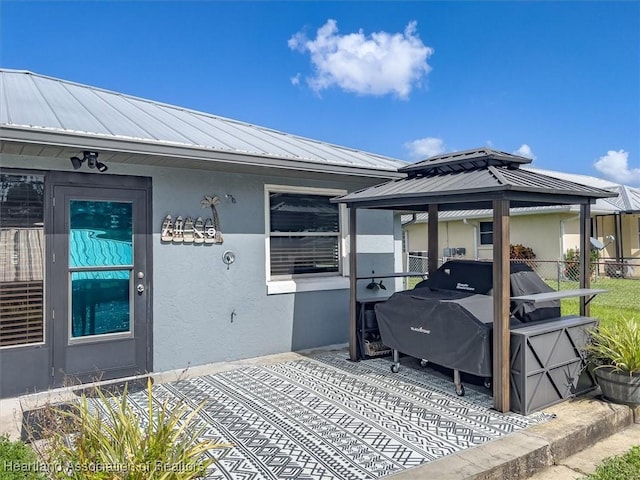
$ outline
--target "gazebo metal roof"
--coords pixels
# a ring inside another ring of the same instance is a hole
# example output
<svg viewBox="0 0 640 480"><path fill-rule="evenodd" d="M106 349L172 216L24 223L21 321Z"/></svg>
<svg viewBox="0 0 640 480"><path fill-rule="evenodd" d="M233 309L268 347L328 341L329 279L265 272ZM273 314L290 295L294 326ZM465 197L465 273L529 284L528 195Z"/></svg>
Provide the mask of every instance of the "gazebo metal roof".
<svg viewBox="0 0 640 480"><path fill-rule="evenodd" d="M530 159L503 152L483 148L434 157L407 167L400 168L399 172L408 173L407 177L401 178L353 192L334 200L358 208L398 209L424 211L427 204L438 204L439 211L492 208L492 199L510 199L512 208L525 207L594 203L597 198L617 197L617 193L519 168L520 165L530 163Z"/></svg>
<svg viewBox="0 0 640 480"><path fill-rule="evenodd" d="M479 148L435 156L399 169L400 172L412 174L432 172L443 173L459 171L486 167L495 165L516 168L522 164L531 163L530 159L512 154L507 153L486 148Z"/></svg>

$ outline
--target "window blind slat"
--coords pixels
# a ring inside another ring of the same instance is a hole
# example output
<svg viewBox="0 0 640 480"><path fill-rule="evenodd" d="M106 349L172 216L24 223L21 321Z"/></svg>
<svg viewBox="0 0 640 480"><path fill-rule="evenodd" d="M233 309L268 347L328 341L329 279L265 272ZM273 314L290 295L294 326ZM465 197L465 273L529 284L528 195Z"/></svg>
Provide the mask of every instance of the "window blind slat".
<svg viewBox="0 0 640 480"><path fill-rule="evenodd" d="M0 347L13 346L25 344L43 342L43 281L33 281L31 282L0 283Z"/></svg>
<svg viewBox="0 0 640 480"><path fill-rule="evenodd" d="M270 202L270 263L272 276L287 276L299 274L324 273L338 273L340 257L339 241L340 237L339 206L330 202L331 196L312 194L273 192L269 194Z"/></svg>

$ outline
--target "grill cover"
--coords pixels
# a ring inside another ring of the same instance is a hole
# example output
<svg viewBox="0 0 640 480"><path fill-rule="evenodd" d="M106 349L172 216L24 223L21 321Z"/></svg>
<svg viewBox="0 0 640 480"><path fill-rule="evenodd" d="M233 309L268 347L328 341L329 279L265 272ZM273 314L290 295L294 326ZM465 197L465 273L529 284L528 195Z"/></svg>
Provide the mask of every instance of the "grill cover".
<svg viewBox="0 0 640 480"><path fill-rule="evenodd" d="M435 291L427 287L422 288L396 293L385 302L377 304L375 308L381 339L386 346L417 358L422 358L446 367L481 376L491 377L491 349L493 300L490 296L447 290Z"/></svg>
<svg viewBox="0 0 640 480"><path fill-rule="evenodd" d="M484 377L491 377L493 310L493 299L490 295L492 287L492 262L484 262L464 260L454 260L445 263L425 281L419 283L414 289L395 293L387 301L376 304L375 309L382 342L389 347L417 358L425 359L445 367ZM510 279L512 296L553 291L527 264L512 264ZM511 320L512 325L558 317L560 313L559 301L540 304L522 303L510 305L513 313Z"/></svg>

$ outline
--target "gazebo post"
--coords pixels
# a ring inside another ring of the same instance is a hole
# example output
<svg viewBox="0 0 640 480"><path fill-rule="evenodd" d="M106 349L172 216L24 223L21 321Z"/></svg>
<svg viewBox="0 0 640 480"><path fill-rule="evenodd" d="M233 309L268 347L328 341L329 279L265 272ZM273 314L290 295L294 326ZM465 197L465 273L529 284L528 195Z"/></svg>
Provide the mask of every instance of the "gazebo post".
<svg viewBox="0 0 640 480"><path fill-rule="evenodd" d="M581 244L580 249L580 288L590 288L590 248L591 250L590 238L591 234L590 229L590 203L584 203L580 205L580 240ZM590 308L586 296L581 296L579 306L580 316L589 316Z"/></svg>
<svg viewBox="0 0 640 480"><path fill-rule="evenodd" d="M428 251L428 273L430 277L438 268L438 254L439 250L438 239L438 204L428 204L428 243L427 247Z"/></svg>
<svg viewBox="0 0 640 480"><path fill-rule="evenodd" d="M510 410L510 327L509 321L510 315L510 262L509 258L510 246L510 219L509 215L510 201L506 199L493 199L493 313L494 317L493 324L493 385L494 405L495 409L501 412L506 412Z"/></svg>
<svg viewBox="0 0 640 480"><path fill-rule="evenodd" d="M357 226L357 208L352 204L349 209L349 269L350 291L349 314L349 356L351 361L359 361L357 339L357 276L357 255L356 248Z"/></svg>

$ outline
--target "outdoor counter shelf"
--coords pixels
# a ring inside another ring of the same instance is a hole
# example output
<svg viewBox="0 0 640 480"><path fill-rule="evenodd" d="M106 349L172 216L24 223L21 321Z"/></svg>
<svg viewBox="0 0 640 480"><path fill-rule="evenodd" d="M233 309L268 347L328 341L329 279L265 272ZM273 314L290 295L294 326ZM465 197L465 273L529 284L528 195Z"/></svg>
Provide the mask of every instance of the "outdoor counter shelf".
<svg viewBox="0 0 640 480"><path fill-rule="evenodd" d="M607 292L607 290L601 289L591 289L584 288L580 289L564 290L559 291L539 293L519 296L510 297L511 300L515 301L534 302L532 303L557 300L565 298L586 296L590 296L586 303L588 304L597 294Z"/></svg>
<svg viewBox="0 0 640 480"><path fill-rule="evenodd" d="M422 277L428 274L424 272L399 272L395 273L377 274L373 273L369 275L356 277L357 280L371 279L382 278L392 278L415 277Z"/></svg>

